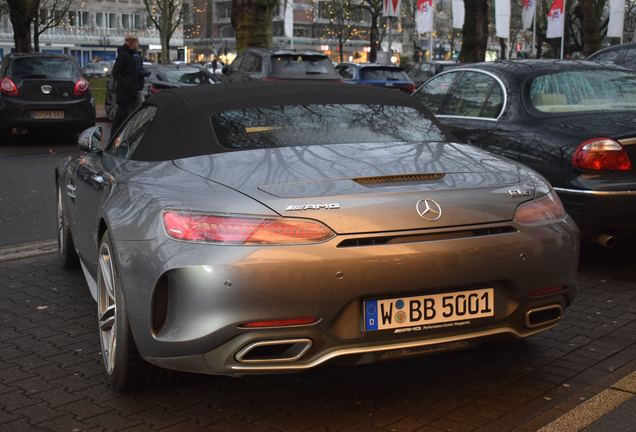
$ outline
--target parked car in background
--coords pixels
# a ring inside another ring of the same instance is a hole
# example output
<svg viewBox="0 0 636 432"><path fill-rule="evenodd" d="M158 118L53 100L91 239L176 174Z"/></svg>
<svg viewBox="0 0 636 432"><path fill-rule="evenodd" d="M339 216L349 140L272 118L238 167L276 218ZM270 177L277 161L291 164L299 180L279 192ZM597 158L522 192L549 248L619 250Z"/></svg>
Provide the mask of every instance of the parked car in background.
<svg viewBox="0 0 636 432"><path fill-rule="evenodd" d="M418 87L432 77L444 71L452 69L460 65L458 62L451 60L440 60L436 61L419 63L412 65L406 69L407 74L410 78Z"/></svg>
<svg viewBox="0 0 636 432"><path fill-rule="evenodd" d="M343 356L358 364L468 347L490 338L522 339L554 327L575 298L579 240L577 228L546 181L531 170L466 144L451 143L444 129L420 103L403 93L384 89L313 82L247 83L174 89L160 92L137 109L108 143L99 127L87 129L78 140L82 153L65 159L56 167L58 242L62 267L81 266L94 300L103 364L109 383L116 388L149 383L166 375L157 367L210 374L237 375L301 372Z"/></svg>
<svg viewBox="0 0 636 432"><path fill-rule="evenodd" d="M112 70L111 63L107 62L98 62L94 63L89 63L85 65L84 70L84 75L89 78L94 77L104 77L110 75Z"/></svg>
<svg viewBox="0 0 636 432"><path fill-rule="evenodd" d="M274 50L259 48L248 48L241 52L230 65L222 69L227 82L240 82L252 80L270 81L275 80L312 80L341 81L328 57L324 54L317 51Z"/></svg>
<svg viewBox="0 0 636 432"><path fill-rule="evenodd" d="M142 95L147 96L166 89L191 86L214 84L219 83L219 79L214 75L201 67L196 67L188 65L172 64L148 64L143 67L150 72L150 76L146 77ZM105 99L105 109L108 119L112 121L115 115L116 109L116 102L113 79L108 81L107 88L107 93Z"/></svg>
<svg viewBox="0 0 636 432"><path fill-rule="evenodd" d="M584 240L595 240L605 246L613 246L619 236L632 237L636 234L636 115L636 73L620 68L582 61L522 60L524 61L483 63L462 67L439 74L420 87L414 96L435 113L437 117L458 139L523 163L544 175L559 194L568 212L580 226Z"/></svg>
<svg viewBox="0 0 636 432"><path fill-rule="evenodd" d="M594 53L587 58L587 60L608 64L612 64L622 66L631 69L636 70L636 43L632 42L618 45L614 45L600 50Z"/></svg>
<svg viewBox="0 0 636 432"><path fill-rule="evenodd" d="M341 63L336 66L336 69L343 81L348 84L354 84L369 85L379 87L391 88L401 90L410 94L416 89L415 85L405 72L400 67L392 65L383 65L372 63Z"/></svg>
<svg viewBox="0 0 636 432"><path fill-rule="evenodd" d="M70 56L34 53L32 54L10 54L5 56L0 64L0 133L24 134L31 130L56 130L73 133L78 133L95 123L95 108L89 82L81 75L81 67L75 58Z"/></svg>

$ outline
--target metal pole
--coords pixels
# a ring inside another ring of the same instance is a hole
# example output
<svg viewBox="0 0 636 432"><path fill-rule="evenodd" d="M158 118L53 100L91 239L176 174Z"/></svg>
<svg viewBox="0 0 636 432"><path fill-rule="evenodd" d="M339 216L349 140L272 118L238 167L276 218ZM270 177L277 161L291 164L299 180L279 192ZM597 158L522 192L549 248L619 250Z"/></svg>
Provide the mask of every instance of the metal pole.
<svg viewBox="0 0 636 432"><path fill-rule="evenodd" d="M391 64L392 51L391 47L392 43L391 20L391 16L387 16L388 36L388 55L387 64Z"/></svg>
<svg viewBox="0 0 636 432"><path fill-rule="evenodd" d="M535 59L537 57L537 53L538 51L536 47L536 32L537 12L537 0L535 0L534 5L534 9L533 26L532 47L532 52Z"/></svg>
<svg viewBox="0 0 636 432"><path fill-rule="evenodd" d="M563 5L562 27L561 48L560 57L561 61L564 57L564 50L565 30L566 12L567 4L567 0L564 0Z"/></svg>

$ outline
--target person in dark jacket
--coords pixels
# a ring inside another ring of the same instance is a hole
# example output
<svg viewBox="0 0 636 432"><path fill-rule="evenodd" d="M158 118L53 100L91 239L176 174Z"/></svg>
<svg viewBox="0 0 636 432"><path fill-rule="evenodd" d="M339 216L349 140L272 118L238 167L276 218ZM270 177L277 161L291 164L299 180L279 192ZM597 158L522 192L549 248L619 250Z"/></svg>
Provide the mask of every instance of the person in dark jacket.
<svg viewBox="0 0 636 432"><path fill-rule="evenodd" d="M133 56L137 51L139 47L139 42L137 37L133 35L126 35L124 44L118 48L118 55L112 71L112 76L115 81L116 91L117 110L112 125L111 134L116 133L124 121L129 115L137 102L140 85L138 68Z"/></svg>

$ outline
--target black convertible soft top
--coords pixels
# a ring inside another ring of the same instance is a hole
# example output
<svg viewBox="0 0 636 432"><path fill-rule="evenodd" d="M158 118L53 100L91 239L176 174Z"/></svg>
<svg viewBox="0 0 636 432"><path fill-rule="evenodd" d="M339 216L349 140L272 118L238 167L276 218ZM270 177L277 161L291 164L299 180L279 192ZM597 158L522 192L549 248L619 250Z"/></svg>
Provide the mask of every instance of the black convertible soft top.
<svg viewBox="0 0 636 432"><path fill-rule="evenodd" d="M155 118L136 149L133 159L145 161L163 161L231 151L236 151L221 146L214 133L211 118L213 113L246 108L287 105L332 104L364 104L410 106L420 111L442 129L437 122L421 103L400 91L338 83L302 82L292 82L287 81L279 83L250 83L222 84L165 90L147 99L143 106L154 106L158 108Z"/></svg>

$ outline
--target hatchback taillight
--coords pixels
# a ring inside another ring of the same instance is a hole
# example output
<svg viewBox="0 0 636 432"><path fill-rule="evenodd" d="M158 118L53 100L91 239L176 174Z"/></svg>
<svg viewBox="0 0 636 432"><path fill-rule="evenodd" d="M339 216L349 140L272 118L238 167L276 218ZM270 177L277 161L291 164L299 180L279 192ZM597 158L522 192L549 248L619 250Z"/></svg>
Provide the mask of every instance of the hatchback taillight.
<svg viewBox="0 0 636 432"><path fill-rule="evenodd" d="M156 94L160 92L160 89L155 86L156 85L151 85L149 89L150 93L152 94Z"/></svg>
<svg viewBox="0 0 636 432"><path fill-rule="evenodd" d="M74 95L77 96L84 96L87 92L88 91L90 86L89 82L85 79L84 78L80 78L80 79L76 81L74 88Z"/></svg>
<svg viewBox="0 0 636 432"><path fill-rule="evenodd" d="M0 82L0 91L4 94L8 96L17 96L18 94L18 89L16 85L12 79L8 77L4 77Z"/></svg>
<svg viewBox="0 0 636 432"><path fill-rule="evenodd" d="M585 141L578 146L572 157L572 162L573 166L580 169L598 171L628 171L632 170L632 164L628 154L620 143L610 138L594 138Z"/></svg>

